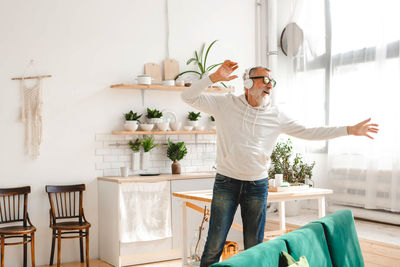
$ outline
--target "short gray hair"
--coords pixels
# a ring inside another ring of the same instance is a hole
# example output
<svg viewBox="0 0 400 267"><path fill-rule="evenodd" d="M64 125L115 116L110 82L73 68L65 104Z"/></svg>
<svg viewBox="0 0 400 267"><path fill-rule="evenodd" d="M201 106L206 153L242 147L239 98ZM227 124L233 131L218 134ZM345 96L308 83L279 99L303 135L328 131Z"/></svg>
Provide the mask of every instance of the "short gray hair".
<svg viewBox="0 0 400 267"><path fill-rule="evenodd" d="M271 71L271 70L265 67L260 66L256 66L251 68L250 69L248 73L250 78L252 74L253 75L256 70L261 69L265 70L269 72ZM243 80L247 79L246 78L246 73L247 75L246 71L243 76Z"/></svg>

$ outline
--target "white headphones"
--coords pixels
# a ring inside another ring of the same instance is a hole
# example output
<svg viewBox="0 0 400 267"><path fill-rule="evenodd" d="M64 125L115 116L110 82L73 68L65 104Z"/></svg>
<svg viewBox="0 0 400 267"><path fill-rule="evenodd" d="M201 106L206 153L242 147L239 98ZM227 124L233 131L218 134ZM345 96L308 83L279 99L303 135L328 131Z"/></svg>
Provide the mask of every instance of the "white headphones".
<svg viewBox="0 0 400 267"><path fill-rule="evenodd" d="M249 71L250 73L251 68L247 68L249 69L246 69L244 75L243 74L244 86L247 90L248 89L252 88L254 83L253 84L253 80L250 77Z"/></svg>

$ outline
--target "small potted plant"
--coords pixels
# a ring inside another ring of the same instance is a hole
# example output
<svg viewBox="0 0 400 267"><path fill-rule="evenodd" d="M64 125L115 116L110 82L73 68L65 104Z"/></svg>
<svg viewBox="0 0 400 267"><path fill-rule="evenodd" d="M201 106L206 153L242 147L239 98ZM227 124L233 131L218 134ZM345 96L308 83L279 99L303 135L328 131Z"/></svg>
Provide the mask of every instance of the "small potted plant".
<svg viewBox="0 0 400 267"><path fill-rule="evenodd" d="M216 130L216 125L215 118L212 116L210 116L210 126L212 130Z"/></svg>
<svg viewBox="0 0 400 267"><path fill-rule="evenodd" d="M142 139L141 144L142 148L143 146L143 151L141 163L141 169L144 170L148 168L149 163L150 151L154 148L158 146L159 145L154 143L154 138L151 136L146 136Z"/></svg>
<svg viewBox="0 0 400 267"><path fill-rule="evenodd" d="M187 117L189 121L188 120L188 125L191 126L195 127L198 126L198 119L201 117L200 112L189 112Z"/></svg>
<svg viewBox="0 0 400 267"><path fill-rule="evenodd" d="M162 112L156 109L152 110L148 108L147 107L147 112L146 116L147 118L147 122L152 124L161 123L163 122L163 117L162 119L163 114Z"/></svg>
<svg viewBox="0 0 400 267"><path fill-rule="evenodd" d="M140 152L141 142L138 138L134 141L136 142L129 141L129 146L132 151L132 161L131 163L133 172L134 171L139 170L140 166Z"/></svg>
<svg viewBox="0 0 400 267"><path fill-rule="evenodd" d="M168 138L168 140L167 157L174 162L171 164L172 174L180 174L181 172L181 167L179 162L187 153L187 149L184 142L179 142L175 143L171 142Z"/></svg>
<svg viewBox="0 0 400 267"><path fill-rule="evenodd" d="M142 114L138 115L139 114L135 112L135 114L132 110L128 113L126 113L124 114L125 120L124 128L129 131L136 131L140 122L138 121Z"/></svg>

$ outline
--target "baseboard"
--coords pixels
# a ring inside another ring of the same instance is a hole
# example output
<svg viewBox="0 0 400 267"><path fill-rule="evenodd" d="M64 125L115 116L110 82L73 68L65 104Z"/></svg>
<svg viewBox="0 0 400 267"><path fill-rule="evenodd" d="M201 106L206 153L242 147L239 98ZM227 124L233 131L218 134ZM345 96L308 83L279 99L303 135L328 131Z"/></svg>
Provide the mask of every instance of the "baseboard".
<svg viewBox="0 0 400 267"><path fill-rule="evenodd" d="M355 218L368 220L382 223L386 223L400 226L400 213L391 212L380 210L373 210L350 206L344 205L336 205L330 204L328 208L329 213L330 212L334 212L338 210L346 209L350 209L353 213L353 215Z"/></svg>

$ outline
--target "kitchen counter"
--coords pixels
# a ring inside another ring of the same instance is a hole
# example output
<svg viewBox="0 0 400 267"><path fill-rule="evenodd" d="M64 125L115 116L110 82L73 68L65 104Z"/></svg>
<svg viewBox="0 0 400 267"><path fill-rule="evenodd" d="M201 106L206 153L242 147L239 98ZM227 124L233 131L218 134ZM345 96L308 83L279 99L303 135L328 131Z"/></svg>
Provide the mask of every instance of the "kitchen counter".
<svg viewBox="0 0 400 267"><path fill-rule="evenodd" d="M166 174L162 174L155 176L148 176L132 175L127 177L117 176L98 177L97 179L101 181L105 181L117 183L121 184L121 183L144 182L154 182L167 181L180 180L197 179L210 178L214 178L217 172L190 172L192 173L170 174L171 173Z"/></svg>

